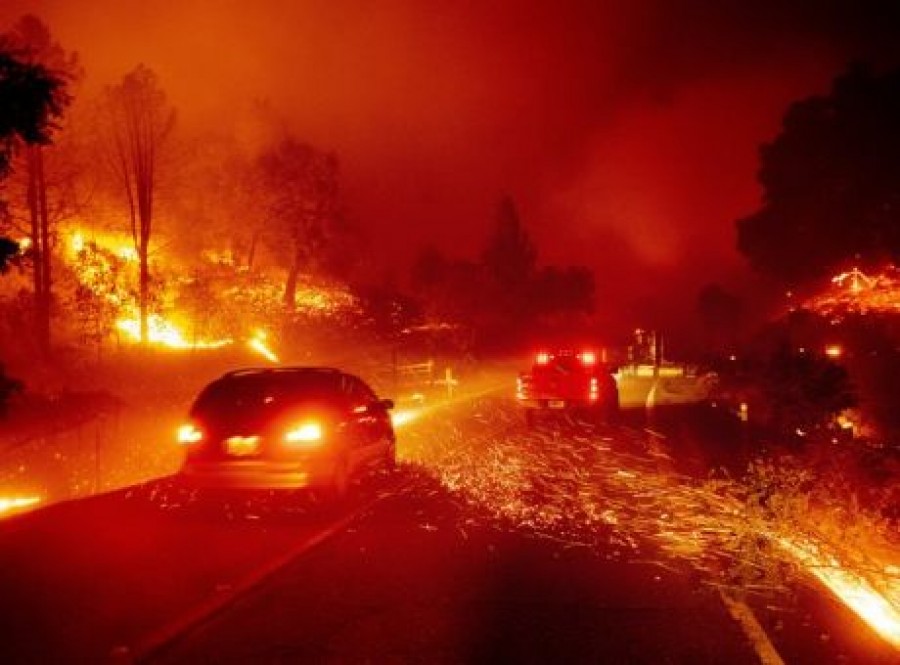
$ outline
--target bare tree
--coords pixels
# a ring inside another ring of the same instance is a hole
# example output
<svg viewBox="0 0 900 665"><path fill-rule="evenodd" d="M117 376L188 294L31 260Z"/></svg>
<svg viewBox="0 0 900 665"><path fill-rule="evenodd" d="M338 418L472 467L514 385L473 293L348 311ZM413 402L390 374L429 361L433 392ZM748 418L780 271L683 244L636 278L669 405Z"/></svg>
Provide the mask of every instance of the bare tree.
<svg viewBox="0 0 900 665"><path fill-rule="evenodd" d="M122 190L126 197L134 246L139 258L139 296L140 334L142 342L148 339L148 320L150 297L149 251L153 225L154 199L157 180L157 170L160 151L174 125L175 114L158 82L155 73L144 65L138 65L134 70L124 76L118 84L107 87L103 96L103 105L107 114L104 121L107 136L109 162Z"/></svg>

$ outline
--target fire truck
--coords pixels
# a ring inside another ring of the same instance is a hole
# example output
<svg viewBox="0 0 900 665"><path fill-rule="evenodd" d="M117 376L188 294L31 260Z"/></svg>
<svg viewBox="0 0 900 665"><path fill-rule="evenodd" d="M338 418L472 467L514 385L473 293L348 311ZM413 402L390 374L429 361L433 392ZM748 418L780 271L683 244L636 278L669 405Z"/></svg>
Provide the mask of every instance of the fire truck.
<svg viewBox="0 0 900 665"><path fill-rule="evenodd" d="M517 380L517 401L523 407L526 421L529 426L534 426L541 416L549 414L561 414L579 412L589 417L612 421L617 417L619 410L619 393L612 367L600 359L595 351L566 348L535 353L530 371L520 373Z"/></svg>

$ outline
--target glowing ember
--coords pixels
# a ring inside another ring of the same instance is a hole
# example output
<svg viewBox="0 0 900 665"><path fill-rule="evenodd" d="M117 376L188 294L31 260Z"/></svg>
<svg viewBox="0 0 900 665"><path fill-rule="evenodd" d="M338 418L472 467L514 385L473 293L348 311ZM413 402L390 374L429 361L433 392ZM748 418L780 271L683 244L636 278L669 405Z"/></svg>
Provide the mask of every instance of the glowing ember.
<svg viewBox="0 0 900 665"><path fill-rule="evenodd" d="M0 517L31 507L41 502L40 497L32 496L30 497L6 498L0 498Z"/></svg>
<svg viewBox="0 0 900 665"><path fill-rule="evenodd" d="M495 401L478 405L465 425L458 419L423 419L422 426L404 431L399 452L402 459L420 464L489 521L562 543L596 548L612 558L657 559L661 566L671 567L673 560L687 562L717 588L732 585L747 593L789 592L788 582L806 581L808 574L822 583L892 645L900 649L900 580L885 573L874 580L872 571L888 571L871 554L875 545L854 536L834 515L835 509L815 512L808 494L794 491L805 484L801 476L795 482L780 464L740 481L726 478L701 481L677 474L671 466L665 446L637 431L573 423L553 428L524 429L520 413L509 405ZM856 511L852 516L856 525L869 525L864 514ZM874 539L876 520L870 528L861 528L867 539ZM394 415L404 423L405 411Z"/></svg>

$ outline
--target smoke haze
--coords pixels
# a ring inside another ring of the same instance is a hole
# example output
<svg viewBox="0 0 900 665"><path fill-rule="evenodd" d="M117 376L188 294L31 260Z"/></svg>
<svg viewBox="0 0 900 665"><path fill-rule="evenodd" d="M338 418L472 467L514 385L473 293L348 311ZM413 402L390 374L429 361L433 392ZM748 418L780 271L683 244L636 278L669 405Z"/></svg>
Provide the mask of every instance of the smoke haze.
<svg viewBox="0 0 900 665"><path fill-rule="evenodd" d="M350 209L389 269L401 278L419 247L432 242L452 256L474 256L482 245L501 195L512 194L545 262L586 264L596 271L600 301L617 308L655 294L662 300L676 292L692 307L698 284L739 274L743 264L734 249L734 220L757 207L760 193L755 181L758 144L774 137L789 102L828 89L831 79L854 57L895 63L898 10L877 2L778 2L625 1L545 2L533 1L428 3L410 1L170 0L6 0L0 10L4 26L26 12L42 17L65 48L79 52L88 75L82 92L87 96L142 61L156 71L179 113L182 132L212 126L234 127L251 100L267 100L299 137L340 155Z"/></svg>

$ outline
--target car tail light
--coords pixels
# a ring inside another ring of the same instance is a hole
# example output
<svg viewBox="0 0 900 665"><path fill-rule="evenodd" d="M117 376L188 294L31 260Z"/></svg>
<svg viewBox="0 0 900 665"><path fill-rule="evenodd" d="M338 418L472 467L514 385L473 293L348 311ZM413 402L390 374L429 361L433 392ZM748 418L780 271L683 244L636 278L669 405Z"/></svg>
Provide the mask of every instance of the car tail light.
<svg viewBox="0 0 900 665"><path fill-rule="evenodd" d="M581 363L586 366L594 366L597 362L597 357L595 352L591 351L583 351L579 356Z"/></svg>
<svg viewBox="0 0 900 665"><path fill-rule="evenodd" d="M177 436L176 436L178 443L185 445L189 445L197 443L203 440L204 436L203 431L197 427L194 423L187 423L180 426L177 431Z"/></svg>
<svg viewBox="0 0 900 665"><path fill-rule="evenodd" d="M323 440L323 427L317 422L304 422L284 433L284 442L289 446L295 448L311 448L319 446Z"/></svg>
<svg viewBox="0 0 900 665"><path fill-rule="evenodd" d="M549 353L545 352L538 352L535 359L536 364L541 365L547 365L552 357Z"/></svg>

